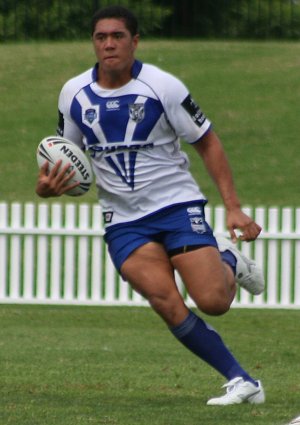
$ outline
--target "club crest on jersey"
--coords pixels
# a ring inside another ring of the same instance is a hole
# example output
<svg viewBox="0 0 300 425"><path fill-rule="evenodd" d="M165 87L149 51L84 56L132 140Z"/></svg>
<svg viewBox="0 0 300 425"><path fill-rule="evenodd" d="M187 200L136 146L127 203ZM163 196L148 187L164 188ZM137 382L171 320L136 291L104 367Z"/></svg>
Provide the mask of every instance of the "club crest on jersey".
<svg viewBox="0 0 300 425"><path fill-rule="evenodd" d="M129 113L130 119L137 123L139 123L144 119L145 115L145 111L144 104L142 103L136 103L134 104L129 104Z"/></svg>
<svg viewBox="0 0 300 425"><path fill-rule="evenodd" d="M83 115L82 119L84 123L91 127L98 118L99 112L98 108L96 107L94 108L90 108L83 111Z"/></svg>

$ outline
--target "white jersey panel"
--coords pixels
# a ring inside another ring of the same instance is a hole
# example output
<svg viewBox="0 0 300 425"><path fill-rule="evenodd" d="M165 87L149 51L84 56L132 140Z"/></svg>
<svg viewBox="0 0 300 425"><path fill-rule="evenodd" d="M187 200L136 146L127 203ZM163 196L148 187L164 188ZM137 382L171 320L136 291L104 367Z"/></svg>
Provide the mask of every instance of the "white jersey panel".
<svg viewBox="0 0 300 425"><path fill-rule="evenodd" d="M83 73L78 76L73 78L66 82L61 91L59 97L58 105L59 115L58 127L57 130L58 134L67 138L75 143L82 148L84 135L83 135L80 128L71 116L70 111L72 100L74 96L79 89L79 87L84 86L92 81L93 81L92 74L93 69L89 69L89 70Z"/></svg>
<svg viewBox="0 0 300 425"><path fill-rule="evenodd" d="M155 66L151 65L145 65L142 70L139 76L140 80L147 82L150 80L155 81L155 85L153 85L153 90L155 90L164 107L169 122L176 131L176 135L189 143L193 143L199 140L209 128L211 124L209 120L204 115L200 109L190 96L187 88L182 82L171 74L161 70Z"/></svg>
<svg viewBox="0 0 300 425"><path fill-rule="evenodd" d="M132 221L171 205L205 198L188 170L189 162L186 154L180 150L179 139L183 139L189 143L193 143L200 139L210 127L210 123L192 99L186 87L178 79L154 66L140 63L136 61L133 68L133 79L121 88L112 90L102 89L96 82L97 68L91 69L67 82L61 92L59 100L59 134L79 144L83 144L90 153L100 200L106 221L106 226Z"/></svg>

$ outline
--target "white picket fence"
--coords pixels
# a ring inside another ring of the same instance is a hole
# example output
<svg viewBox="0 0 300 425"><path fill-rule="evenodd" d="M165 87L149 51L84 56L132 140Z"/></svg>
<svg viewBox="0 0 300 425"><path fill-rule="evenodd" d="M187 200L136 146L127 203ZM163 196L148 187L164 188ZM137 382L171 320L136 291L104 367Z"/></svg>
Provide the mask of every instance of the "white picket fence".
<svg viewBox="0 0 300 425"><path fill-rule="evenodd" d="M147 305L145 299L131 289L128 283L123 281L116 272L108 254L103 238L102 215L100 205L51 204L26 204L14 203L10 205L4 202L0 206L0 303L60 304L89 305ZM243 290L239 291L233 305L237 307L261 307L284 308L300 307L300 208L244 208L264 229L258 240L252 244L242 243L241 248L244 253L251 256L263 267L267 284L266 291L261 296L253 297ZM206 212L207 221L213 226L216 234L226 235L224 208L220 207L211 208L207 207ZM193 306L193 302L186 293L183 285L177 275L178 286L189 305Z"/></svg>

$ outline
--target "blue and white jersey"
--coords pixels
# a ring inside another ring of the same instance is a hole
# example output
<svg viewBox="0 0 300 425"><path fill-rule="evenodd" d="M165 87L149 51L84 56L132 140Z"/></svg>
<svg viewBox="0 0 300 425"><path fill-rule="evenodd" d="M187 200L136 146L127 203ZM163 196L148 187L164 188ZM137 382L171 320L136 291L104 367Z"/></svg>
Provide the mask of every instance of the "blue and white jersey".
<svg viewBox="0 0 300 425"><path fill-rule="evenodd" d="M106 226L127 222L138 219L168 206L194 200L203 200L204 196L188 170L189 164L187 156L180 148L180 138L191 144L199 140L208 130L211 124L191 97L185 85L175 77L154 66L135 61L132 70L132 79L125 85L116 89L103 89L97 82L98 65L67 82L62 89L59 99L59 120L58 133L89 151L99 193L99 198L103 209Z"/></svg>

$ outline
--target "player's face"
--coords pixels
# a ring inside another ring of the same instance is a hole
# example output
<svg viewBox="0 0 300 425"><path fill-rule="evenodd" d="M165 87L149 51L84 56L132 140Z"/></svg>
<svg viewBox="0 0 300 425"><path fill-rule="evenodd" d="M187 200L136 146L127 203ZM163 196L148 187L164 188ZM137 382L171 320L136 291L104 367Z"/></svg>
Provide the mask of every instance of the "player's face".
<svg viewBox="0 0 300 425"><path fill-rule="evenodd" d="M100 65L101 72L110 73L129 73L134 60L134 53L138 43L138 35L132 36L128 29L126 27L124 21L119 19L110 18L108 19L103 19L99 20L95 27L95 30L93 34L93 43L96 55Z"/></svg>

